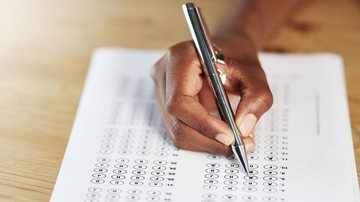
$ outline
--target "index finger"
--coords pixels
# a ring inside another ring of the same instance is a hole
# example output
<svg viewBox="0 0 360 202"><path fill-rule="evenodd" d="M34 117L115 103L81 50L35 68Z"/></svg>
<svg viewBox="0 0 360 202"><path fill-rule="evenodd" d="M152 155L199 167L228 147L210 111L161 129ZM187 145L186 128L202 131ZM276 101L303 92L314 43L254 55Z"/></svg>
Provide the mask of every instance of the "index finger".
<svg viewBox="0 0 360 202"><path fill-rule="evenodd" d="M258 62L243 64L238 62L229 60L229 65L232 70L229 78L229 82L227 86L227 89L240 96L241 98L236 110L235 116L236 122L239 128L243 135L247 136L253 129L255 125L262 115L269 110L273 103L273 99L271 91L267 81L265 73Z"/></svg>

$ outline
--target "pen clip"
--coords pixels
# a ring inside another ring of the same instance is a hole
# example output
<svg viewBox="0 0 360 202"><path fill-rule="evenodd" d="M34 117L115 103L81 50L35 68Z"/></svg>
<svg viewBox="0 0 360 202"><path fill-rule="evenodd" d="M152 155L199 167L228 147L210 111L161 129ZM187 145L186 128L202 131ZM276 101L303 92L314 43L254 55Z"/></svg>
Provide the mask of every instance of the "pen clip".
<svg viewBox="0 0 360 202"><path fill-rule="evenodd" d="M209 55L211 55L211 58L214 63L217 62L223 64L225 64L224 59L223 61L224 56L219 48L216 45L216 47L217 50L215 52L214 47L211 41L211 36L209 35L209 31L207 26L202 15L201 10L200 8L196 6L195 8L195 12L197 16L199 23L201 27L201 30L206 47L208 51Z"/></svg>
<svg viewBox="0 0 360 202"><path fill-rule="evenodd" d="M224 54L223 54L221 49L215 44L213 44L214 53L216 58L216 62L221 64L224 65L225 65L225 58Z"/></svg>
<svg viewBox="0 0 360 202"><path fill-rule="evenodd" d="M208 51L208 52L211 57L212 61L214 64L217 63L224 65L225 63L224 55L219 47L212 43L211 38L212 37L208 34L210 33L203 17L200 8L196 6L195 8L195 12L197 16L201 28L201 32L203 36L204 42ZM220 69L215 65L214 65L221 81L224 85L226 81L226 76L222 70Z"/></svg>

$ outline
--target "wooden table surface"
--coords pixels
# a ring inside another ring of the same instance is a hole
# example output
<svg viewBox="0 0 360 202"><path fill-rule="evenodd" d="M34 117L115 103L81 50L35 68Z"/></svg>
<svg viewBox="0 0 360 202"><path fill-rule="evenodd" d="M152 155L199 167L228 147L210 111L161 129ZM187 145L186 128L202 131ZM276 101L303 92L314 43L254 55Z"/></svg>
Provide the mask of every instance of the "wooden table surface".
<svg viewBox="0 0 360 202"><path fill-rule="evenodd" d="M58 173L76 112L84 81L93 49L102 46L117 46L139 48L164 49L176 42L190 38L180 7L183 1L139 0L109 0L105 1L93 0L63 0L59 1L45 0L29 0L25 1L1 0L0 7L0 201L48 201ZM317 0L307 4L293 16L289 23L281 29L268 45L266 50L281 52L331 52L341 54L344 59L353 138L358 174L360 169L360 2L356 0ZM214 28L231 4L231 0L213 1L196 1L205 9L210 28Z"/></svg>

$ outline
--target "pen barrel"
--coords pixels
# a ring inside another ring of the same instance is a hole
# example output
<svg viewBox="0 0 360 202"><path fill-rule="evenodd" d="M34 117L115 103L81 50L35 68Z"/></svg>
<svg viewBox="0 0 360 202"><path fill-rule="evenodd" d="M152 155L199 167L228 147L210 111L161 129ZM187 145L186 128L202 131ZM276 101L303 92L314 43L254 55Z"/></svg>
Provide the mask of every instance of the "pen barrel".
<svg viewBox="0 0 360 202"><path fill-rule="evenodd" d="M234 143L235 146L243 145L243 142L240 137L241 137L241 133L238 128L235 121L235 117L232 109L226 92L222 84L219 74L216 70L216 68L217 68L215 63L212 64L214 68L206 68L209 66L205 65L202 65L207 78L207 80L210 86L217 101L217 107L221 117L221 119L227 123L232 131L234 135L235 140ZM213 71L215 68L215 72Z"/></svg>
<svg viewBox="0 0 360 202"><path fill-rule="evenodd" d="M241 134L235 122L233 112L231 108L229 100L225 91L218 72L216 64L216 56L213 49L210 37L207 33L207 27L201 15L199 8L195 6L191 3L183 4L183 9L192 37L204 71L210 86L217 101L218 109L222 119L228 124L232 131L234 135L235 140L234 145L243 145L241 138L240 139Z"/></svg>

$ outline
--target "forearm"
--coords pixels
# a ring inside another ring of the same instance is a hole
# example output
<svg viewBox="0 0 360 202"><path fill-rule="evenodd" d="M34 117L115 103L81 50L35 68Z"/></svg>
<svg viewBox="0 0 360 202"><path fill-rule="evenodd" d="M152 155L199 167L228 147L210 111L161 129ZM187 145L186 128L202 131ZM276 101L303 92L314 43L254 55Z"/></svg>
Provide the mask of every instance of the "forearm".
<svg viewBox="0 0 360 202"><path fill-rule="evenodd" d="M222 36L226 36L237 37L235 36L248 37L253 42L258 50L262 48L268 40L271 35L279 28L301 3L308 1L306 0L234 0L234 4L220 25L215 35L217 37Z"/></svg>

